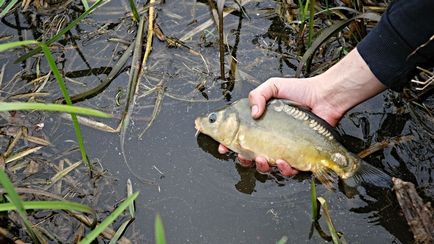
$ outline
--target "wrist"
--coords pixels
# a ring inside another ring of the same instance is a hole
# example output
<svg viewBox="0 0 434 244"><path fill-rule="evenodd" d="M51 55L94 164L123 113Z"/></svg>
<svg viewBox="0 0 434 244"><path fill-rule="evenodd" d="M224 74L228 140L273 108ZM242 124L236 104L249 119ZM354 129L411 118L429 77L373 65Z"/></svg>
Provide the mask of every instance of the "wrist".
<svg viewBox="0 0 434 244"><path fill-rule="evenodd" d="M318 87L320 96L322 96L316 101L321 101L321 99L327 102L330 106L336 110L337 114L341 114L341 117L347 111L358 104L372 97L385 90L386 88L376 77L372 72L369 67L355 48L340 61L320 76Z"/></svg>

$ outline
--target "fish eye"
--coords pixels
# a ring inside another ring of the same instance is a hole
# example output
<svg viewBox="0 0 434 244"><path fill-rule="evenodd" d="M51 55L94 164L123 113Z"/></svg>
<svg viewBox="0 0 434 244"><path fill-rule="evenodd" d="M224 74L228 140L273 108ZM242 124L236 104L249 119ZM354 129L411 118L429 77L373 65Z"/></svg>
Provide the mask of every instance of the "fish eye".
<svg viewBox="0 0 434 244"><path fill-rule="evenodd" d="M210 115L209 113L208 119L210 123L212 123L216 122L217 118L217 114L215 113L211 113Z"/></svg>

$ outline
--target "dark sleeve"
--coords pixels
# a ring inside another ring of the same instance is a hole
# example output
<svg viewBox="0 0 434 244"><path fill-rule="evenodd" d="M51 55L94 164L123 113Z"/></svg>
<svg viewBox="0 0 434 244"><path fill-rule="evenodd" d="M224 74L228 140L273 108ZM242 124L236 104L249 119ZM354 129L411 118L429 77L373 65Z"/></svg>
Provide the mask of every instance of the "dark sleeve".
<svg viewBox="0 0 434 244"><path fill-rule="evenodd" d="M416 74L416 66L431 68L434 64L434 41L428 41L434 34L434 0L394 0L382 16L381 20L358 45L357 49L374 74L384 85L397 91ZM415 52L414 51L423 44L427 44Z"/></svg>

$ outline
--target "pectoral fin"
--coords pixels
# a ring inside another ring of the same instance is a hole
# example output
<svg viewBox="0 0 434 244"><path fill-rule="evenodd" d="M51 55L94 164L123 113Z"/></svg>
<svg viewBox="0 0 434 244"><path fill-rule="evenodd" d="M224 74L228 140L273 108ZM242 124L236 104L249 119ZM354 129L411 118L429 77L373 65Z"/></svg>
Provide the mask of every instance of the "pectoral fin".
<svg viewBox="0 0 434 244"><path fill-rule="evenodd" d="M328 190L329 188L329 190L333 188L333 183L337 181L338 178L336 174L330 169L326 167L322 166L318 166L316 169L312 170L312 171L314 175L321 183L325 185Z"/></svg>

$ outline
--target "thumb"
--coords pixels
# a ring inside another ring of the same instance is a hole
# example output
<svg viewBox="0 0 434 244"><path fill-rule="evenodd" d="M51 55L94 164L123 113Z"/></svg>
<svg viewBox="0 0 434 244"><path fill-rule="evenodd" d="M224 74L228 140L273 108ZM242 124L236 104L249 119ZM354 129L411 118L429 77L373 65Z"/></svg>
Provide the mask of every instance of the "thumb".
<svg viewBox="0 0 434 244"><path fill-rule="evenodd" d="M278 90L273 78L271 78L253 90L249 93L249 101L251 108L251 113L252 117L256 119L260 117L263 113L265 109L266 102L271 98L273 97L277 97L278 93Z"/></svg>

